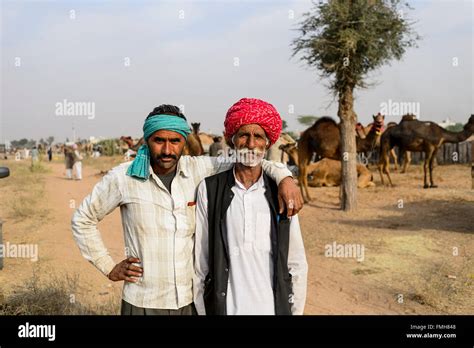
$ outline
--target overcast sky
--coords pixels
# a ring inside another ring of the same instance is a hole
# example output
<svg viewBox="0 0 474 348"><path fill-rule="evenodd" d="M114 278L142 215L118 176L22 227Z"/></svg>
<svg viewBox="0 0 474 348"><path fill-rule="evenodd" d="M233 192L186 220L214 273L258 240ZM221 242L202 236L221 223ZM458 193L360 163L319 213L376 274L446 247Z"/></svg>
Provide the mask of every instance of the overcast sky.
<svg viewBox="0 0 474 348"><path fill-rule="evenodd" d="M337 116L337 105L316 72L308 68L296 58L292 58L291 42L298 34L295 30L302 14L313 6L310 1L63 1L1 1L1 97L0 142L26 137L36 139L53 135L59 142L72 137L73 122L78 137L117 137L121 135L140 136L144 118L154 107L164 103L182 105L189 122L201 122L201 131L218 133L222 131L225 113L232 104L242 97L257 97L272 103L288 123L290 130L303 130L295 119L302 114ZM402 61L396 61L374 73L373 78L378 84L370 89L356 92L355 109L361 122L368 123L384 102L418 102L421 119L439 121L448 117L463 124L474 111L473 102L474 89L473 64L474 1L470 0L433 1L410 1L414 9L409 16L419 22L414 27L423 38L418 48L408 50ZM94 107L94 114L69 115L57 108L65 102L85 102ZM388 115L386 119L398 121L399 117Z"/></svg>

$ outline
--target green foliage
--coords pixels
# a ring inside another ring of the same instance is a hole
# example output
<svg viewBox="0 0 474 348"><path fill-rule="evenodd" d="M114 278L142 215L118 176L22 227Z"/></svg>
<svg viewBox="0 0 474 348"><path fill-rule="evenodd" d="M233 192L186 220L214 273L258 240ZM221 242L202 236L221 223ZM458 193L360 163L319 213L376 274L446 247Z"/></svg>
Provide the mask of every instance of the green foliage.
<svg viewBox="0 0 474 348"><path fill-rule="evenodd" d="M446 130L453 132L459 132L463 130L463 124L461 123L456 123L455 125L451 125L446 127Z"/></svg>
<svg viewBox="0 0 474 348"><path fill-rule="evenodd" d="M14 140L10 142L12 147L17 148L31 148L36 145L36 141L32 139L29 140L25 138L18 140Z"/></svg>
<svg viewBox="0 0 474 348"><path fill-rule="evenodd" d="M113 156L117 154L121 154L119 143L119 140L115 139L104 139L99 142L98 145L102 146L103 150L103 155L108 156Z"/></svg>
<svg viewBox="0 0 474 348"><path fill-rule="evenodd" d="M366 78L369 72L389 63L393 59L400 60L407 48L416 46L416 41L420 38L412 29L412 23L406 18L407 10L411 10L408 4L403 3L399 0L330 0L328 1L315 3L312 12L305 13L299 29L301 36L293 41L293 55L302 53L301 59L309 65L318 69L322 77L330 79L329 87L336 95L355 87L367 88Z"/></svg>
<svg viewBox="0 0 474 348"><path fill-rule="evenodd" d="M319 118L319 117L311 115L299 115L297 118L298 121L301 125L308 126L308 127L314 124Z"/></svg>

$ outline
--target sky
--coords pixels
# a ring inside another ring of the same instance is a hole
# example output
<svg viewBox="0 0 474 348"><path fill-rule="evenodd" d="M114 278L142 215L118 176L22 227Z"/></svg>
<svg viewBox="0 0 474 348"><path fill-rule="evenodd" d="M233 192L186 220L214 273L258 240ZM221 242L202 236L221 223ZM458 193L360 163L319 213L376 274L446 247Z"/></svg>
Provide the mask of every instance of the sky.
<svg viewBox="0 0 474 348"><path fill-rule="evenodd" d="M159 104L174 104L182 107L189 122L200 122L202 131L217 134L222 132L225 114L230 106L243 97L260 98L273 104L287 122L289 130L302 131L305 127L297 122L297 115L337 116L337 104L318 73L292 54L291 42L298 36L297 28L303 14L312 8L311 1L302 0L156 1L11 1L1 0L0 143L23 138L39 139L54 136L57 142L73 138L134 136L140 137L144 119ZM419 108L419 119L440 122L448 117L455 122L465 123L474 110L474 43L474 0L409 1L414 10L407 15L416 22L414 28L422 38L418 48L409 49L400 61L394 61L371 74L370 81L375 84L369 89L356 91L355 110L361 123L367 124L382 107L404 104ZM399 114L389 112L385 121L399 121Z"/></svg>

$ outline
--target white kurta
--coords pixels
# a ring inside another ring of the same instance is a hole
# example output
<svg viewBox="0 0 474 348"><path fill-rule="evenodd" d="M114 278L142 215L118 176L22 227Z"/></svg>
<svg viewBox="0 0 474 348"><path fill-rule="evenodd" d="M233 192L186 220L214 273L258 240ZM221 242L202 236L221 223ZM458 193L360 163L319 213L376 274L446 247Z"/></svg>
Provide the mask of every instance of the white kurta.
<svg viewBox="0 0 474 348"><path fill-rule="evenodd" d="M228 246L230 263L229 272L229 281L226 297L227 315L249 315L253 314L266 315L275 315L272 284L273 268L270 232L271 218L269 206L264 194L265 190L263 176L253 185L247 190L236 178L236 183L232 189L234 196L226 213ZM206 186L204 180L198 187L195 242L195 262L196 272L194 286L196 308L199 314L205 314L203 298L204 280L208 272L208 217L207 210L208 206ZM306 295L307 271L307 266L303 242L297 215L290 219L290 239L288 261L289 270L292 275L294 299L292 314L303 314Z"/></svg>

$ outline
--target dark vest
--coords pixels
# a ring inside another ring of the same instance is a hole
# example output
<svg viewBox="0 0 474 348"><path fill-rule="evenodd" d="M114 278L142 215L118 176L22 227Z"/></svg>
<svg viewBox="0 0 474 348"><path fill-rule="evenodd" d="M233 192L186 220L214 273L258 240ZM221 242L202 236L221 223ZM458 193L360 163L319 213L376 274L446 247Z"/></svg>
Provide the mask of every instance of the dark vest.
<svg viewBox="0 0 474 348"><path fill-rule="evenodd" d="M208 197L209 251L209 270L204 283L204 301L207 315L226 315L226 299L230 265L227 238L226 212L233 198L234 194L231 189L236 184L232 169L205 179ZM273 288L275 311L276 315L291 315L291 306L293 301L292 282L288 267L289 229L290 223L285 211L283 215L278 214L278 188L275 182L264 173L265 196L269 204L271 215L271 244L273 267Z"/></svg>

